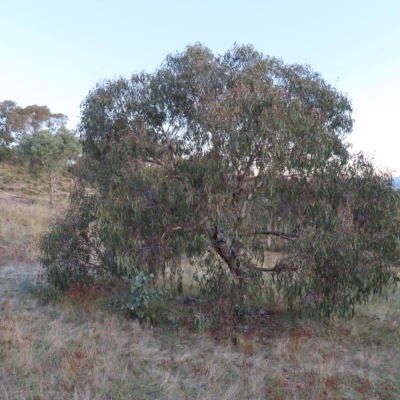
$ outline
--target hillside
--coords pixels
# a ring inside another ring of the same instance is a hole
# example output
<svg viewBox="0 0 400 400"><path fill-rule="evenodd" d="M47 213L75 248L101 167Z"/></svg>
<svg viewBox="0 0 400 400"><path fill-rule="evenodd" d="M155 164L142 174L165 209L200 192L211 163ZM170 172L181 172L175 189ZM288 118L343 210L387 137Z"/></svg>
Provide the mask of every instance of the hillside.
<svg viewBox="0 0 400 400"><path fill-rule="evenodd" d="M47 177L43 174L36 176L29 175L25 168L21 165L10 163L0 162L0 200L10 203L19 204L33 204L48 205L48 186ZM55 200L58 207L66 205L70 187L73 181L73 177L67 173L63 173L60 178L56 186Z"/></svg>
<svg viewBox="0 0 400 400"><path fill-rule="evenodd" d="M42 232L47 229L53 218L67 207L67 202L72 181L72 177L67 174L61 176L56 188L55 195L56 207L53 211L49 207L49 198L47 181L44 175L36 177L30 176L22 166L0 162L0 265L18 262L26 264L35 263L38 255L37 243Z"/></svg>
<svg viewBox="0 0 400 400"><path fill-rule="evenodd" d="M128 289L126 284L113 281L87 286L76 286L64 294L57 293L38 278L37 243L42 233L48 229L52 220L66 210L68 193L72 178L64 175L56 191L56 210L49 210L45 177L32 178L20 166L0 164L0 397L7 399L39 398L44 399L267 399L396 399L400 390L400 355L397 348L400 338L400 291L393 287L389 292L389 301L377 297L367 306L357 308L352 320L333 319L329 327L305 320L293 324L282 311L283 299L273 292L265 295L264 307L258 315L238 321L232 317L226 318L233 311L222 299L217 303L219 313L213 313L205 306L186 305L173 298L167 298L158 307L163 317L149 324L130 319L110 301Z"/></svg>

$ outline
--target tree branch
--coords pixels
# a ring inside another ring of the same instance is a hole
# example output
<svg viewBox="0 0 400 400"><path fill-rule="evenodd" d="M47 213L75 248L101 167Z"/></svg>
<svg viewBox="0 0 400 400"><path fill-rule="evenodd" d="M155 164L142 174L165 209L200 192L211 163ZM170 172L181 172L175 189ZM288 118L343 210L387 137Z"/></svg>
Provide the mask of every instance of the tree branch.
<svg viewBox="0 0 400 400"><path fill-rule="evenodd" d="M281 269L276 266L272 268L268 268L258 267L252 266L252 269L263 272L279 272Z"/></svg>
<svg viewBox="0 0 400 400"><path fill-rule="evenodd" d="M277 236L282 238L286 240L292 240L292 241L298 238L299 238L299 236L295 234L292 234L280 231L274 231L264 230L258 233L260 233L260 234Z"/></svg>
<svg viewBox="0 0 400 400"><path fill-rule="evenodd" d="M250 265L251 268L258 271L265 272L274 272L278 273L284 270L289 271L296 271L297 269L297 267L289 267L285 268L282 266L278 264L271 268L257 267L253 265Z"/></svg>
<svg viewBox="0 0 400 400"><path fill-rule="evenodd" d="M191 227L185 229L186 233L187 232L193 231L205 223L209 218L210 217L206 216L202 218L202 219L199 223ZM179 226L175 226L173 227L168 229L162 234L161 239L160 238L162 244L164 245L164 239L166 234L173 231L178 230L184 229L183 227Z"/></svg>
<svg viewBox="0 0 400 400"><path fill-rule="evenodd" d="M156 157L152 157L154 158L145 158L141 159L145 162L148 162L156 164L161 166L165 168L167 168L168 167L165 162Z"/></svg>
<svg viewBox="0 0 400 400"><path fill-rule="evenodd" d="M142 158L142 161L158 165L166 169L171 174L173 178L179 180L177 181L182 181L182 177L180 175L176 175L174 172L174 168L173 168L165 162L160 159L156 157L151 157L153 158Z"/></svg>

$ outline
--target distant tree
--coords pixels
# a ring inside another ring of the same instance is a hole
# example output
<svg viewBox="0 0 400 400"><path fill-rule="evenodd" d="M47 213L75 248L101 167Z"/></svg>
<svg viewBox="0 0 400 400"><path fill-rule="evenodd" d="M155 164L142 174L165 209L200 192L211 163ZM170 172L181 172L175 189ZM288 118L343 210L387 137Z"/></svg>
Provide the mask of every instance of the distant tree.
<svg viewBox="0 0 400 400"><path fill-rule="evenodd" d="M23 125L21 117L19 113L21 109L17 105L15 102L8 100L0 103L0 159L4 158L10 151L10 146L15 140L14 133L20 129Z"/></svg>
<svg viewBox="0 0 400 400"><path fill-rule="evenodd" d="M27 134L22 137L19 143L18 150L22 158L26 160L31 171L35 172L40 170L44 170L48 177L50 201L50 206L54 208L54 184L57 182L60 171L67 168L69 161L76 161L81 151L81 147L78 139L74 133L64 128L58 130L55 134L49 131L44 130L36 132L32 134Z"/></svg>
<svg viewBox="0 0 400 400"><path fill-rule="evenodd" d="M31 105L21 109L20 113L24 122L22 134L32 134L37 132L41 130L48 130L54 133L65 126L68 121L68 117L66 115L59 113L52 114L50 110L47 106Z"/></svg>
<svg viewBox="0 0 400 400"><path fill-rule="evenodd" d="M371 294L379 293L395 278L394 269L399 259L399 195L391 189L391 176L374 170L372 164L361 155L351 157L344 141L353 126L351 102L307 66L287 65L280 60L263 56L250 46L236 46L222 56L215 56L201 44L187 48L183 53L168 56L158 71L100 83L91 91L82 105L80 132L84 156L79 168L80 174L69 212L41 242L42 262L52 282L62 288L77 280L93 278L98 271L105 271L118 276L131 276L136 269L156 273L172 272L181 275L181 254L193 261L201 273L196 275L203 288L214 288L220 292L232 284L243 299L247 296L249 285L259 285L263 273L272 273L276 287L284 292L290 309L328 318L332 313L351 314L355 304L366 301ZM264 238L272 235L287 242L283 249L284 257L273 267L264 266Z"/></svg>
<svg viewBox="0 0 400 400"><path fill-rule="evenodd" d="M26 134L32 134L42 130L48 130L54 133L60 129L65 128L69 118L65 115L60 113L51 113L50 109L46 106L31 105L24 108L19 107L16 103L10 100L6 100L0 103L0 145L8 146L11 142L12 143L17 139Z"/></svg>
<svg viewBox="0 0 400 400"><path fill-rule="evenodd" d="M65 128L68 121L68 117L60 113L51 113L50 109L46 106L31 105L24 108L19 107L16 103L10 100L6 100L0 103L0 158L7 158L7 155L11 153L12 147L23 135L36 133L42 130L47 130L53 133Z"/></svg>

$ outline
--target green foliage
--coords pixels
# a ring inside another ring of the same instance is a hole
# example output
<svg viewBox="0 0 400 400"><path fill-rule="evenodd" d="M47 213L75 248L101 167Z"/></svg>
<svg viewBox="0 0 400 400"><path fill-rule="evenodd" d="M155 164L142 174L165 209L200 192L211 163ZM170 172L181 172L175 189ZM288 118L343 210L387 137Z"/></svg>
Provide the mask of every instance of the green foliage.
<svg viewBox="0 0 400 400"><path fill-rule="evenodd" d="M113 271L110 264L108 254L101 246L99 238L99 233L96 229L96 224L93 224L99 205L95 198L78 191L73 196L75 207L73 212L68 211L66 215L56 223L51 231L43 235L39 244L41 252L40 262L44 268L47 279L53 286L63 291L67 290L72 284L86 282L92 282L95 277L113 275Z"/></svg>
<svg viewBox="0 0 400 400"><path fill-rule="evenodd" d="M50 109L46 106L30 105L24 108L19 107L16 103L10 100L6 100L0 103L0 147L7 146L11 143L27 134L31 134L39 132L41 130L48 130L54 133L61 129L64 129L69 117L60 113L51 113Z"/></svg>
<svg viewBox="0 0 400 400"><path fill-rule="evenodd" d="M17 156L17 152L15 148L9 147L5 145L0 145L0 162L15 162L18 158Z"/></svg>
<svg viewBox="0 0 400 400"><path fill-rule="evenodd" d="M15 155L15 147L12 145L26 135L31 135L42 130L47 130L55 133L60 130L65 130L68 119L66 115L59 113L51 113L50 109L46 106L30 105L24 108L19 107L14 101L6 100L0 103L0 161L11 160Z"/></svg>
<svg viewBox="0 0 400 400"><path fill-rule="evenodd" d="M291 199L297 203L291 210L300 222L298 226L299 238L288 249L288 255L279 262L276 278L278 288L284 292L291 308L303 315L318 315L324 319L335 313L344 316L353 316L355 304L366 303L371 295L382 295L383 289L393 281L398 281L394 268L398 266L399 254L399 194L391 188L392 177L374 171L372 164L359 155L343 168L332 164L306 182L301 190L297 190L296 197ZM285 196L286 201L290 201L290 191ZM339 176L340 185L335 183Z"/></svg>
<svg viewBox="0 0 400 400"><path fill-rule="evenodd" d="M75 281L75 276L94 277L92 258L96 255L97 269L118 276L134 277L136 269L147 275L168 273L181 279L181 257L184 253L199 268L197 279L206 293L234 291L236 296L246 298L250 288L260 283L262 273L272 273L278 289L282 290L292 310L328 318L332 313L351 314L355 304L366 301L369 295L378 293L392 280L399 255L399 195L391 189L391 176L376 171L362 155L350 156L344 140L352 129L351 102L308 67L284 64L281 60L264 56L249 46L236 46L224 55L215 56L204 45L189 46L183 53L168 56L158 71L152 74L141 73L131 77L101 82L91 91L83 103L79 130L84 156L75 169L78 178L69 213L42 241L42 258L50 277L63 276L61 287ZM284 257L275 267L264 267L265 235L273 235L287 242L283 249Z"/></svg>
<svg viewBox="0 0 400 400"><path fill-rule="evenodd" d="M193 319L193 330L204 331L210 329L214 326L215 322L213 315L207 313L197 312Z"/></svg>
<svg viewBox="0 0 400 400"><path fill-rule="evenodd" d="M19 115L20 109L14 101L7 100L0 103L0 153L1 159L5 159L8 155L9 145L14 142L15 139L13 135L14 131L21 126L21 119Z"/></svg>
<svg viewBox="0 0 400 400"><path fill-rule="evenodd" d="M79 155L81 150L78 138L71 132L67 130L60 130L54 134L49 131L40 131L32 135L25 135L21 140L19 144L20 155L27 160L32 171L45 169L48 174L53 175L66 168L68 161L75 161Z"/></svg>
<svg viewBox="0 0 400 400"><path fill-rule="evenodd" d="M40 131L30 135L26 135L21 138L18 148L21 158L26 161L31 172L45 171L48 177L50 192L50 205L54 207L53 195L54 185L58 178L60 171L68 167L68 162L72 162L76 161L81 151L81 147L78 138L71 132L66 129L61 129L54 134L49 131Z"/></svg>
<svg viewBox="0 0 400 400"><path fill-rule="evenodd" d="M145 275L142 271L134 270L135 278L130 290L130 294L125 299L125 301L122 305L122 309L129 310L129 313L140 319L145 320L149 322L155 319L156 316L154 315L150 306L156 300L162 300L167 293L165 290L159 290L151 286L155 278L154 274Z"/></svg>
<svg viewBox="0 0 400 400"><path fill-rule="evenodd" d="M61 295L59 291L55 289L55 287L41 280L32 281L32 280L27 279L22 281L19 285L19 289L26 292L30 293L36 296L42 304L47 304L51 302L56 302L61 300Z"/></svg>

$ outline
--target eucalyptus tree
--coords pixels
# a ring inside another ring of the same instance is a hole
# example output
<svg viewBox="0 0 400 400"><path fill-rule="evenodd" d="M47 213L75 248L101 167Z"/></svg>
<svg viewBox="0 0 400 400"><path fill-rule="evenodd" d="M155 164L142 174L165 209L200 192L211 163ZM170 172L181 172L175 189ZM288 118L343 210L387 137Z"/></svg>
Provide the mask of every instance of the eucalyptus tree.
<svg viewBox="0 0 400 400"><path fill-rule="evenodd" d="M50 109L46 106L30 105L24 108L18 106L16 102L10 100L6 100L0 103L0 146L8 146L12 143L21 138L23 135L36 133L41 130L48 130L54 133L61 129L65 129L68 118L67 116L61 113L51 113Z"/></svg>
<svg viewBox="0 0 400 400"><path fill-rule="evenodd" d="M15 140L12 134L15 127L19 125L19 115L18 111L20 110L15 102L8 100L0 102L0 146L4 147L8 146Z"/></svg>
<svg viewBox="0 0 400 400"><path fill-rule="evenodd" d="M61 113L51 113L50 109L46 106L30 105L24 108L18 106L16 102L10 100L6 100L0 103L0 160L9 158L15 148L15 144L25 135L31 135L42 130L47 130L54 133L61 129L66 129L66 124L68 121L68 117Z"/></svg>
<svg viewBox="0 0 400 400"><path fill-rule="evenodd" d="M27 134L22 137L17 148L22 159L26 161L29 168L32 172L45 171L48 178L50 206L54 209L54 187L59 177L59 173L68 167L68 162L75 162L80 154L81 150L80 144L78 138L70 131L66 129L61 129L54 134L50 131L44 130L31 134Z"/></svg>
<svg viewBox="0 0 400 400"><path fill-rule="evenodd" d="M167 268L179 276L181 272L181 257L184 253L203 273L196 275L203 287L223 289L230 281L242 297L246 297L248 285L261 280L262 274L273 274L275 284L286 296L290 307L326 317L333 312L351 313L355 304L366 300L371 293L379 293L395 277L393 270L398 258L398 194L391 189L391 177L376 171L362 155L351 156L344 140L352 130L353 123L351 102L308 66L288 65L279 59L264 56L251 46L236 46L225 54L217 56L199 43L182 52L168 56L156 72L135 74L129 79L122 78L100 82L88 95L83 103L79 130L84 156L77 169L79 177L69 213L41 242L42 262L52 282L63 289L76 280L91 279L99 272L130 276L135 269L162 274ZM274 266L264 266L265 236L275 235L288 243L283 248L284 257ZM273 220L279 228L271 229Z"/></svg>

